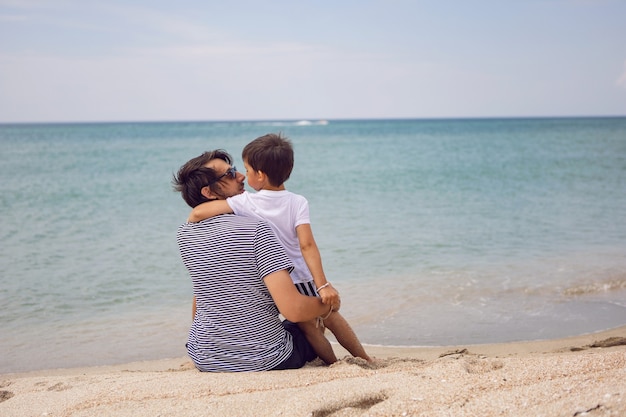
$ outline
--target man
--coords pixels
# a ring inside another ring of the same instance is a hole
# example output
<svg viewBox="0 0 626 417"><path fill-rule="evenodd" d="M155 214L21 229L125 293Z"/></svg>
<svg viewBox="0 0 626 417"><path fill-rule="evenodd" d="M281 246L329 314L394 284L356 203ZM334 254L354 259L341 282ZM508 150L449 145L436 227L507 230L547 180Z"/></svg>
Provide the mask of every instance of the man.
<svg viewBox="0 0 626 417"><path fill-rule="evenodd" d="M289 273L293 266L268 224L261 220L228 214L214 217L198 223L186 223L179 228L177 238L182 259L191 276L194 294L194 317L187 343L187 350L196 367L201 371L222 372L253 371L299 368L317 356L294 322L307 321L339 309L339 305L328 307L318 298L301 295L291 281ZM204 153L182 165L173 182L176 190L181 192L183 199L192 207L206 201L226 198L243 192L245 176L232 167L232 157L221 149ZM281 324L279 313L288 320Z"/></svg>

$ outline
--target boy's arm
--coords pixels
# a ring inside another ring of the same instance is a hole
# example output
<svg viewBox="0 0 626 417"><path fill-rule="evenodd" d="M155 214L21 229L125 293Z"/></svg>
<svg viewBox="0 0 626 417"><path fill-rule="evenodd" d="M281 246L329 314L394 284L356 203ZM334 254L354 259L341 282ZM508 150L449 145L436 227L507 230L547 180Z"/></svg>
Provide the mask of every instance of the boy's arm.
<svg viewBox="0 0 626 417"><path fill-rule="evenodd" d="M302 255L312 275L314 281L317 288L321 288L318 292L321 297L324 304L329 305L340 303L339 294L331 284L327 282L322 266L321 255L314 239L310 224L302 224L296 227L296 231L299 242Z"/></svg>
<svg viewBox="0 0 626 417"><path fill-rule="evenodd" d="M233 213L233 211L225 200L215 200L200 204L193 208L189 216L188 221L191 222L199 222L208 218L223 214Z"/></svg>

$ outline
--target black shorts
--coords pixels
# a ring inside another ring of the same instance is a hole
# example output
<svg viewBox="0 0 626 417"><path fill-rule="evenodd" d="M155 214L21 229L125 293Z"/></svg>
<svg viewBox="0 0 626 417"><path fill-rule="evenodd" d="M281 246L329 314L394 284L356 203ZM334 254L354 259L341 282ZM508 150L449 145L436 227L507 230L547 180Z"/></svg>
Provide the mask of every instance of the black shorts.
<svg viewBox="0 0 626 417"><path fill-rule="evenodd" d="M314 350L297 324L286 320L282 322L285 329L292 335L293 345L293 351L289 358L288 358L280 364L273 368L273 370L296 369L303 367L307 362L311 361L317 357L317 355Z"/></svg>

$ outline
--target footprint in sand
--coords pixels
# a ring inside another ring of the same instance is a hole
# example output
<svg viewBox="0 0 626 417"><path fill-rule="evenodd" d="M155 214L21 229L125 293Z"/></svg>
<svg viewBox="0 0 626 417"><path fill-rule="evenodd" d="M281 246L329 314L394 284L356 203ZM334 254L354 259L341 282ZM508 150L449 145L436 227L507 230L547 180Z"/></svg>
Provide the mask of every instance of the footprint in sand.
<svg viewBox="0 0 626 417"><path fill-rule="evenodd" d="M72 387L69 385L65 384L61 382L58 383L47 388L48 391L62 391L70 389Z"/></svg>
<svg viewBox="0 0 626 417"><path fill-rule="evenodd" d="M2 390L4 391L0 391L0 402L2 402L7 400L13 397L15 395L11 392Z"/></svg>
<svg viewBox="0 0 626 417"><path fill-rule="evenodd" d="M383 392L373 394L364 397L356 398L352 401L342 401L341 405L332 406L332 405L313 411L311 415L313 417L326 417L334 415L339 412L351 409L367 410L377 404L386 400L387 396Z"/></svg>
<svg viewBox="0 0 626 417"><path fill-rule="evenodd" d="M489 372L497 370L503 368L504 366L503 362L498 360L491 360L475 358L467 358L463 364L464 368L468 373L473 374L480 374Z"/></svg>

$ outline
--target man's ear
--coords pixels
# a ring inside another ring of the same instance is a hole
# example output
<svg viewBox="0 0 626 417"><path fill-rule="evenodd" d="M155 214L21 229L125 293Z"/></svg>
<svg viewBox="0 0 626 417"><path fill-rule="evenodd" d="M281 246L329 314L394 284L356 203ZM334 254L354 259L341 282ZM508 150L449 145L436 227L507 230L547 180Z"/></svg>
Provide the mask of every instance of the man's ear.
<svg viewBox="0 0 626 417"><path fill-rule="evenodd" d="M217 197L211 190L210 186L206 186L201 189L201 194L206 198L209 200L213 200L217 198Z"/></svg>

